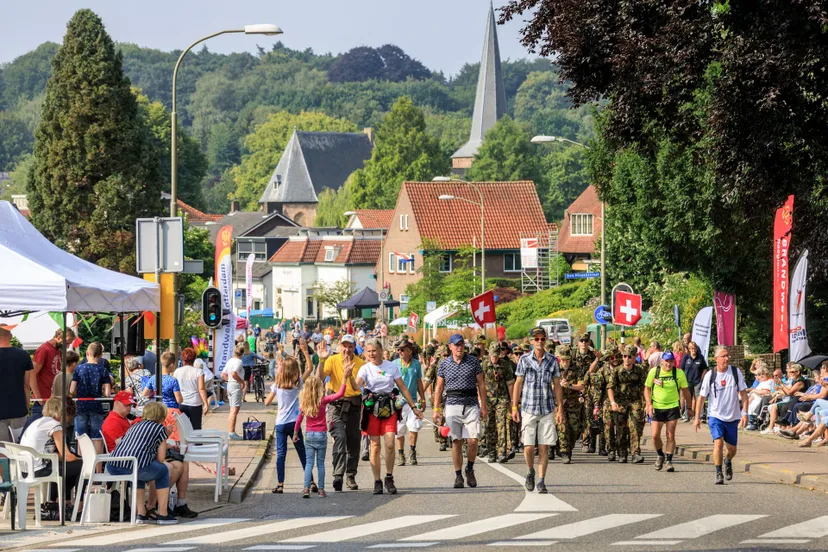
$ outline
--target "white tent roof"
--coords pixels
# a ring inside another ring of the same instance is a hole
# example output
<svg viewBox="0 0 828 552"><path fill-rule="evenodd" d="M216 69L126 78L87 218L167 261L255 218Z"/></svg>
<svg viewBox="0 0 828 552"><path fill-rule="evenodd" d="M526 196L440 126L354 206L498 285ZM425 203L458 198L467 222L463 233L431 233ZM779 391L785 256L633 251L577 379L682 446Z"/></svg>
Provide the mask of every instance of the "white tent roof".
<svg viewBox="0 0 828 552"><path fill-rule="evenodd" d="M160 300L159 285L145 280L108 270L83 260L55 246L39 233L9 202L0 201L0 287L0 310L124 312L158 311Z"/></svg>
<svg viewBox="0 0 828 552"><path fill-rule="evenodd" d="M457 302L450 302L447 304L442 306L427 314L424 318L424 323L428 324L433 326L454 315L460 310L461 304Z"/></svg>
<svg viewBox="0 0 828 552"><path fill-rule="evenodd" d="M49 314L49 312L42 311L23 314L15 314L11 316L4 316L4 313L0 312L0 326L12 327L11 334L20 341L24 349L31 350L35 349L53 337L60 326ZM75 327L73 313L67 313L67 327Z"/></svg>
<svg viewBox="0 0 828 552"><path fill-rule="evenodd" d="M409 318L407 317L401 317L396 319L389 324L389 326L407 326Z"/></svg>

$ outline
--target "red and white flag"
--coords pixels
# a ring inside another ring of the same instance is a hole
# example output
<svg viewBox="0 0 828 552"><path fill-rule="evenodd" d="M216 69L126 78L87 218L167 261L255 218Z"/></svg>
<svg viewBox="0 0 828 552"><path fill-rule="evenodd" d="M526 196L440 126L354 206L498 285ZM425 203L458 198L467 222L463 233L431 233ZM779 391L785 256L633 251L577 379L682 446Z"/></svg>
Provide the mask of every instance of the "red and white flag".
<svg viewBox="0 0 828 552"><path fill-rule="evenodd" d="M494 291L488 291L471 299L470 304L472 315L475 321L481 328L485 328L485 323L496 323Z"/></svg>
<svg viewBox="0 0 828 552"><path fill-rule="evenodd" d="M408 322L408 326L412 331L416 331L417 327L418 327L419 317L417 313L412 312L409 316Z"/></svg>
<svg viewBox="0 0 828 552"><path fill-rule="evenodd" d="M626 326L635 326L641 318L641 310L642 300L640 295L626 292L618 290L616 293L614 305L613 319L615 324Z"/></svg>

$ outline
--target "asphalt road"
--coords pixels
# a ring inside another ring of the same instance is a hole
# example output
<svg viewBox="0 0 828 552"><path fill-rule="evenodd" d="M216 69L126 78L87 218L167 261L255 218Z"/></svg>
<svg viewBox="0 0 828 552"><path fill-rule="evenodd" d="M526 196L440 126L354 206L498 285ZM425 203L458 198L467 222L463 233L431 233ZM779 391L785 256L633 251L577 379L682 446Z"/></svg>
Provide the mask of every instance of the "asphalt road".
<svg viewBox="0 0 828 552"><path fill-rule="evenodd" d="M522 487L525 466L519 457L502 466L477 462L478 489L453 490L454 473L448 452L439 453L429 430L423 433L418 448L420 465L395 468L398 495L372 496L372 477L368 463L360 462L359 491L333 492L328 478L328 498L301 499L302 476L296 452L289 449L285 495L270 494L275 482L275 459L270 459L257 486L242 505L222 507L202 514L195 522L168 527L146 526L70 539L42 548L54 551L183 552L254 550L295 550L344 551L374 549L467 551L524 548L535 549L644 551L649 550L825 550L828 546L828 497L824 494L738 475L725 486L713 486L713 466L675 459L676 473L656 472L653 467L654 453L647 451L644 465L609 463L603 456L575 453L572 464L551 463L547 483L551 494L526 493ZM330 445L327 466L330 474Z"/></svg>

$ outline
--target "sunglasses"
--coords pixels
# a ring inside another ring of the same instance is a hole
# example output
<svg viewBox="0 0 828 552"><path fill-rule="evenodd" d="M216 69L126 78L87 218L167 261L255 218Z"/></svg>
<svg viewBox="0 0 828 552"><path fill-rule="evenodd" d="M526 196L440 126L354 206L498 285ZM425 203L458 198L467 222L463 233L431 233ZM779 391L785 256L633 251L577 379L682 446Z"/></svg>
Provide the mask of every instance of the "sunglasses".
<svg viewBox="0 0 828 552"><path fill-rule="evenodd" d="M621 356L624 358L635 358L631 355L627 355L625 354Z"/></svg>

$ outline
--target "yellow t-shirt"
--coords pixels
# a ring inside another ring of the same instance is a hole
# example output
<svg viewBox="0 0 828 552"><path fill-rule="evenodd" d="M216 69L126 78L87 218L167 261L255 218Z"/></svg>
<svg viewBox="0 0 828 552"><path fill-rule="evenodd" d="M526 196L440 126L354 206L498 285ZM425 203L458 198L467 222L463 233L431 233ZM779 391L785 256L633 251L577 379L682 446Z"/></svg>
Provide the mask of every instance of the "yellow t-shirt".
<svg viewBox="0 0 828 552"><path fill-rule="evenodd" d="M323 374L330 377L327 387L330 391L337 392L340 390L342 383L344 368L343 360L341 354L333 354L325 361ZM355 378L361 366L365 364L364 360L354 354L354 361L352 377ZM349 381L346 386L345 397L350 397L362 395L361 390L353 388Z"/></svg>

